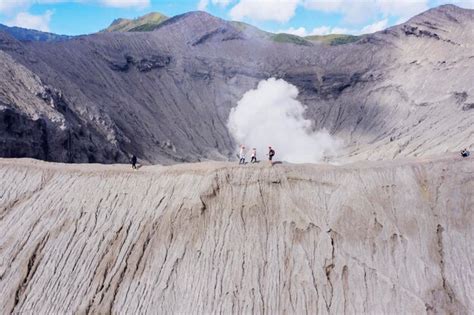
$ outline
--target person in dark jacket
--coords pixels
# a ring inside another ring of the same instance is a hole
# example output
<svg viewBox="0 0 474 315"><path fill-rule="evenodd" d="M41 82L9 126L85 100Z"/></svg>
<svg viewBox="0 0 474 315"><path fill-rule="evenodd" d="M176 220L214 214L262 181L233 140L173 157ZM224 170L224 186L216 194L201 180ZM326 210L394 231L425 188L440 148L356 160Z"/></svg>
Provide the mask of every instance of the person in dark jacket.
<svg viewBox="0 0 474 315"><path fill-rule="evenodd" d="M137 170L137 165L136 167L137 161L137 157L134 155L132 155L131 159L132 169Z"/></svg>
<svg viewBox="0 0 474 315"><path fill-rule="evenodd" d="M273 164L272 160L274 155L275 155L275 153L274 149L270 146L269 147L269 153L267 154L268 156L270 165L274 165Z"/></svg>
<svg viewBox="0 0 474 315"><path fill-rule="evenodd" d="M469 157L470 155L470 153L467 149L468 148L463 149L461 152L461 156L464 157Z"/></svg>

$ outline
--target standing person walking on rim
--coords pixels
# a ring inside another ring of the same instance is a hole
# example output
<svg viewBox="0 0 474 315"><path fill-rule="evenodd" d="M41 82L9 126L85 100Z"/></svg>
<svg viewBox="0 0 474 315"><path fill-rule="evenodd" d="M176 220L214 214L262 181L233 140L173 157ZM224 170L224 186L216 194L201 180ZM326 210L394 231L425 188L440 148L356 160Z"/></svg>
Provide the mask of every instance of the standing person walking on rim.
<svg viewBox="0 0 474 315"><path fill-rule="evenodd" d="M256 153L256 148L254 148L252 149L251 158L251 162L252 164L257 162Z"/></svg>
<svg viewBox="0 0 474 315"><path fill-rule="evenodd" d="M246 153L245 152L245 146L243 145L241 145L239 157L239 164L245 164Z"/></svg>
<svg viewBox="0 0 474 315"><path fill-rule="evenodd" d="M132 155L131 159L132 169L137 170L137 166L136 165L137 161L137 157L134 155Z"/></svg>
<svg viewBox="0 0 474 315"><path fill-rule="evenodd" d="M269 151L267 155L268 155L269 162L272 167L273 163L272 161L274 154L275 156L275 152L271 146L269 146Z"/></svg>

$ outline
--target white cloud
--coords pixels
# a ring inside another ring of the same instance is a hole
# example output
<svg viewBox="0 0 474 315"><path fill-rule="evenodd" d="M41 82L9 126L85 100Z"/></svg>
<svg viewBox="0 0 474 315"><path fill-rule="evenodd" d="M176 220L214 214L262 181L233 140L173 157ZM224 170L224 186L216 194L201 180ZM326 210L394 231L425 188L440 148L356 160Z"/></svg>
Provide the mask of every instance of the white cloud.
<svg viewBox="0 0 474 315"><path fill-rule="evenodd" d="M100 0L101 4L106 6L120 8L127 8L131 7L144 8L148 7L150 4L150 0Z"/></svg>
<svg viewBox="0 0 474 315"><path fill-rule="evenodd" d="M233 7L230 12L231 18L235 20L241 20L244 18L248 18L261 21L267 21L288 22L294 15L297 6L301 0L240 0L238 4Z"/></svg>
<svg viewBox="0 0 474 315"><path fill-rule="evenodd" d="M0 1L0 12L8 12L14 8L23 7L27 5L29 1L25 0L17 0L19 1L13 0L4 0Z"/></svg>
<svg viewBox="0 0 474 315"><path fill-rule="evenodd" d="M150 0L0 0L0 13L5 13L7 14L20 11L27 11L32 5L37 4L49 4L71 2L76 2L93 3L100 4L105 6L121 8L126 8L133 7L144 8L150 6ZM213 0L213 2L225 2L231 0Z"/></svg>
<svg viewBox="0 0 474 315"><path fill-rule="evenodd" d="M247 18L262 21L268 21L287 22L294 16L297 7L301 6L309 10L314 10L329 13L340 13L343 17L343 22L348 24L361 26L371 20L377 19L393 17L405 20L428 9L429 0L328 0L241 0L230 10L230 15L233 19L240 20ZM204 7L211 1L222 1L228 4L229 0L200 0L200 4L206 4ZM458 2L467 2L470 0L458 0ZM443 0L437 0L441 2L447 3Z"/></svg>
<svg viewBox="0 0 474 315"><path fill-rule="evenodd" d="M288 28L290 29L280 30L275 33L283 33L295 35L302 37L306 36L308 35L306 30L304 27L300 27L296 29L292 27Z"/></svg>
<svg viewBox="0 0 474 315"><path fill-rule="evenodd" d="M360 34L365 34L374 33L385 29L388 25L388 19L383 19L385 20L382 20L366 26L364 27L360 30Z"/></svg>
<svg viewBox="0 0 474 315"><path fill-rule="evenodd" d="M317 10L325 12L335 12L342 11L347 4L346 0L332 0L327 1L317 0L303 0L302 3L306 8Z"/></svg>
<svg viewBox="0 0 474 315"><path fill-rule="evenodd" d="M14 11L23 10L27 10L31 5L36 4L49 4L61 2L61 0L0 0L0 12L5 13L10 13Z"/></svg>
<svg viewBox="0 0 474 315"><path fill-rule="evenodd" d="M321 26L313 29L312 34L313 35L325 35L330 34L331 30L331 27L327 26Z"/></svg>
<svg viewBox="0 0 474 315"><path fill-rule="evenodd" d="M359 32L356 30L345 28L338 27L334 27L330 30L329 34L355 34Z"/></svg>
<svg viewBox="0 0 474 315"><path fill-rule="evenodd" d="M396 17L405 19L422 12L429 8L428 4L429 0L366 0L362 1L344 0L301 0L304 7L308 9L331 13L340 13L343 15L345 23L356 24L360 24L381 16L385 18L388 17Z"/></svg>
<svg viewBox="0 0 474 315"><path fill-rule="evenodd" d="M228 6L231 2L233 0L211 0L211 1L214 5L218 5L219 6L224 7Z"/></svg>
<svg viewBox="0 0 474 315"><path fill-rule="evenodd" d="M206 10L209 3L209 0L200 0L197 7L199 11L204 11Z"/></svg>
<svg viewBox="0 0 474 315"><path fill-rule="evenodd" d="M301 0L303 6L307 9L320 11L330 13L341 13L344 17L344 21L351 24L358 24L363 23L367 21L375 15L376 9L374 2L378 0L350 1L352 0Z"/></svg>
<svg viewBox="0 0 474 315"><path fill-rule="evenodd" d="M24 28L39 30L45 32L49 32L49 24L54 11L48 10L42 15L33 15L27 12L21 12L16 15L12 20L6 22L7 25L12 26L16 26Z"/></svg>
<svg viewBox="0 0 474 315"><path fill-rule="evenodd" d="M335 27L329 27L325 26L314 29L311 35L320 35L339 34L343 34L358 35L374 33L385 29L388 25L388 19L384 19L376 22L372 24L367 25L359 29L355 29ZM321 30L326 31L321 33Z"/></svg>
<svg viewBox="0 0 474 315"><path fill-rule="evenodd" d="M383 0L376 0L376 5L378 9L383 15L384 17L393 16L399 17L401 19L407 20L415 15L427 10L429 8L428 4L428 0L419 0L415 1L411 0L399 0L395 1Z"/></svg>
<svg viewBox="0 0 474 315"><path fill-rule="evenodd" d="M211 3L214 5L215 5L219 6L223 8L228 6L232 1L233 0L200 0L198 3L198 7L197 5L198 10L205 11L210 3Z"/></svg>
<svg viewBox="0 0 474 315"><path fill-rule="evenodd" d="M360 29L352 29L336 27L324 26L316 27L311 31L307 31L305 27L301 27L297 28L289 27L291 28L283 30L279 30L275 33L284 33L296 35L301 37L313 35L319 35L342 34L346 34L357 35L374 33L385 29L388 25L388 19L384 19L371 24L365 26Z"/></svg>
<svg viewBox="0 0 474 315"><path fill-rule="evenodd" d="M448 2L451 3L449 4L453 4L463 8L474 9L474 1L470 0L453 0ZM447 2L448 1L442 0L438 0L434 2L434 5L439 5L446 4Z"/></svg>

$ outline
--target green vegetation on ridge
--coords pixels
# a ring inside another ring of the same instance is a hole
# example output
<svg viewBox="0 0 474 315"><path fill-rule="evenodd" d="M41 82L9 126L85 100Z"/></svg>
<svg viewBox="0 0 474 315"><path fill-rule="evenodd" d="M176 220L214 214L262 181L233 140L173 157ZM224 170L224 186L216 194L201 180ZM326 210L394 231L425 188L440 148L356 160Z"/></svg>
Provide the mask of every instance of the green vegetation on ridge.
<svg viewBox="0 0 474 315"><path fill-rule="evenodd" d="M101 32L131 32L148 31L152 31L158 27L161 23L168 19L168 17L162 14L157 12L153 12L137 18L135 19L125 19L121 18L114 20L110 26Z"/></svg>
<svg viewBox="0 0 474 315"><path fill-rule="evenodd" d="M298 45L303 45L307 46L312 44L303 38L295 35L283 33L279 33L277 34L273 34L271 37L272 40L276 42L285 43L290 43Z"/></svg>
<svg viewBox="0 0 474 315"><path fill-rule="evenodd" d="M256 27L246 23L237 21L231 21L229 23L241 31L252 36L269 39L275 42L282 43L287 43L307 46L311 45L311 42L317 42L329 45L340 45L354 42L360 39L360 36L342 34L316 35L301 37L296 35L284 33L279 33L275 34L261 30ZM134 19L127 19L121 18L114 20L110 26L101 32L147 32L155 30L160 24L168 19L168 17L160 13L154 12Z"/></svg>
<svg viewBox="0 0 474 315"><path fill-rule="evenodd" d="M351 43L356 41L360 39L361 37L359 36L343 34L331 34L329 35L314 35L303 37L307 40L318 42L334 46L339 45Z"/></svg>

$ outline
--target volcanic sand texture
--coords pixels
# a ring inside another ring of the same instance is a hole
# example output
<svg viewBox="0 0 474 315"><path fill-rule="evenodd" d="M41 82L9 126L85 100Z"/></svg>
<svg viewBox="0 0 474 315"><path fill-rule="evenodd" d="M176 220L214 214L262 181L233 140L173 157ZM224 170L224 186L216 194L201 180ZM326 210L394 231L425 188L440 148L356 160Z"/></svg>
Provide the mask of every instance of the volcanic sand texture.
<svg viewBox="0 0 474 315"><path fill-rule="evenodd" d="M0 311L7 312L63 313L68 312L176 313L245 312L274 313L408 313L439 312L468 313L474 310L473 248L474 166L473 160L451 155L439 158L351 164L343 166L282 164L271 167L265 164L240 166L228 163L183 164L170 167L154 166L132 171L128 165L105 166L52 164L33 160L0 160L0 297Z"/></svg>

